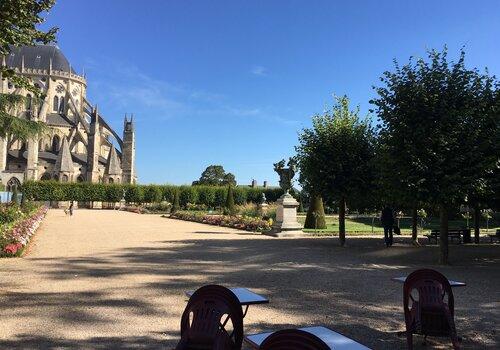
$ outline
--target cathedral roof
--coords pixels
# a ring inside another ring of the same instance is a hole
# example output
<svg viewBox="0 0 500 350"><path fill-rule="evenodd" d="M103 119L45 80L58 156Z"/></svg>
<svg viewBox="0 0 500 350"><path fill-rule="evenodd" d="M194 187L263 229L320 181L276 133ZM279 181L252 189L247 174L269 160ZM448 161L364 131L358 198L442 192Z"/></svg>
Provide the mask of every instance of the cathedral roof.
<svg viewBox="0 0 500 350"><path fill-rule="evenodd" d="M68 118L62 114L55 113L51 113L46 116L46 122L48 125L57 126L69 127L74 126L74 124L70 122Z"/></svg>
<svg viewBox="0 0 500 350"><path fill-rule="evenodd" d="M57 171L64 172L72 172L74 171L74 167L71 154L69 149L69 145L66 137L63 137L63 139L56 162L55 167Z"/></svg>
<svg viewBox="0 0 500 350"><path fill-rule="evenodd" d="M115 147L111 147L108 157L107 164L106 163L105 173L109 175L121 175L121 168L120 161L117 155Z"/></svg>
<svg viewBox="0 0 500 350"><path fill-rule="evenodd" d="M22 58L24 55L24 68L41 69L48 70L50 65L50 61L52 58L52 70L55 70L67 72L76 73L71 67L69 62L60 49L54 45L35 45L33 46L28 46L12 47L11 52L6 58L6 63L8 67L16 67L20 69L22 65Z"/></svg>

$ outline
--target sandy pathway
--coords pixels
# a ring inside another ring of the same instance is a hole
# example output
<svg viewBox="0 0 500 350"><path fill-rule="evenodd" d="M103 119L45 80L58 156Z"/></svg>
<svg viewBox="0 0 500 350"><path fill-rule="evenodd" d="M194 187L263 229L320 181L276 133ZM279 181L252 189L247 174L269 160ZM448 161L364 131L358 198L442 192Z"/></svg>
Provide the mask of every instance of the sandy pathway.
<svg viewBox="0 0 500 350"><path fill-rule="evenodd" d="M208 283L248 287L271 298L270 305L251 307L245 321L245 332L318 323L334 328L376 349L396 349L404 346L404 341L393 334L402 327L401 286L389 280L392 276L404 274L419 266L432 266L436 252L434 248L417 249L398 244L390 250L384 249L378 239L352 239L348 248L337 248L335 239L277 239L224 228L162 218L155 215L140 215L127 212L78 210L73 218L66 217L62 211L51 210L31 246L29 254L21 259L0 259L0 349L162 349L175 346L179 328L179 319L185 305L184 291ZM464 348L495 348L499 341L495 328L500 322L498 311L500 298L500 246L452 247L451 255L456 257L454 266L440 269L451 278L467 281L470 286L456 290L458 331L465 337Z"/></svg>

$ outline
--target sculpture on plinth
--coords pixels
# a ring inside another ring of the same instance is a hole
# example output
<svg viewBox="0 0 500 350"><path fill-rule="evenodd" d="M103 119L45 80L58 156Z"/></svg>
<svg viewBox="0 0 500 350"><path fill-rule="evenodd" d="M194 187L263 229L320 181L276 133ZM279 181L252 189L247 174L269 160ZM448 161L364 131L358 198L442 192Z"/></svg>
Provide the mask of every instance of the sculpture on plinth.
<svg viewBox="0 0 500 350"><path fill-rule="evenodd" d="M290 191L293 187L293 180L296 170L296 161L290 157L287 164L284 159L274 164L274 169L278 174L280 178L279 184L285 193L277 200L276 220L271 234L279 237L302 235L302 225L297 220L297 207L300 205L290 193Z"/></svg>

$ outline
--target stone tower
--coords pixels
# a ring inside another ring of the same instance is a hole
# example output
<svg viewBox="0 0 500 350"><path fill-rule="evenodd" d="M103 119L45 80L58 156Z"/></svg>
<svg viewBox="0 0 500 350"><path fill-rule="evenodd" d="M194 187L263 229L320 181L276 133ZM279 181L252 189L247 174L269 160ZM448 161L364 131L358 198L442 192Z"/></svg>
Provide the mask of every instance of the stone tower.
<svg viewBox="0 0 500 350"><path fill-rule="evenodd" d="M130 184L136 183L135 162L135 135L133 119L133 115L131 116L130 121L127 120L127 116L125 114L124 125L123 137L122 160L122 175L123 179L121 183Z"/></svg>
<svg viewBox="0 0 500 350"><path fill-rule="evenodd" d="M98 111L96 106L91 115L91 120L89 133L88 138L87 167L88 165L87 174L87 181L92 182L99 182L99 172L98 168L100 148L100 133Z"/></svg>

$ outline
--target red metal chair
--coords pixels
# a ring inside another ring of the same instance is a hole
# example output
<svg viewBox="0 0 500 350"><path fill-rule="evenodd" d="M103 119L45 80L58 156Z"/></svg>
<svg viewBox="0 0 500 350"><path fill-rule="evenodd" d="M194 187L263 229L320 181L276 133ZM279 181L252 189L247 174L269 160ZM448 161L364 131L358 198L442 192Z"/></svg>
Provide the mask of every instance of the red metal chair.
<svg viewBox="0 0 500 350"><path fill-rule="evenodd" d="M241 306L239 301L232 291L224 287L216 285L207 285L196 290L190 298L181 318L181 339L175 350L186 350L190 349L205 350L240 350L242 346L243 336L243 315ZM231 334L225 329L231 320L232 328Z"/></svg>
<svg viewBox="0 0 500 350"><path fill-rule="evenodd" d="M413 349L413 334L418 334L426 336L443 336L450 337L453 345L454 349L459 349L459 344L454 321L454 299L452 290L448 280L440 273L434 270L428 269L420 269L411 273L405 281L403 288L403 299L407 341L409 350ZM416 293L416 297L411 293Z"/></svg>
<svg viewBox="0 0 500 350"><path fill-rule="evenodd" d="M294 329L288 329L275 332L266 338L259 347L260 350L330 350L330 347L319 338L311 333L302 330Z"/></svg>

